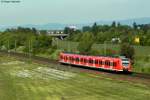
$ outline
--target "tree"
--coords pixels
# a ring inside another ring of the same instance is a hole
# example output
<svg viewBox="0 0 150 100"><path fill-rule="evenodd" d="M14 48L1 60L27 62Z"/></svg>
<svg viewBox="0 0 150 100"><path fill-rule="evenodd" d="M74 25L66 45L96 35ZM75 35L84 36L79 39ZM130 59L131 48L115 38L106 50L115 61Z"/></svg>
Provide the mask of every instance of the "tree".
<svg viewBox="0 0 150 100"><path fill-rule="evenodd" d="M46 52L52 45L52 38L53 37L49 36L43 34L38 36L34 37L36 36L28 37L28 38L25 43L25 47L24 51L26 52L30 51L28 50L32 48L32 53L35 54L43 52Z"/></svg>
<svg viewBox="0 0 150 100"><path fill-rule="evenodd" d="M120 27L121 25L120 21L119 23L118 21L117 26Z"/></svg>
<svg viewBox="0 0 150 100"><path fill-rule="evenodd" d="M113 21L111 26L114 28L116 27L116 23L117 22Z"/></svg>
<svg viewBox="0 0 150 100"><path fill-rule="evenodd" d="M50 36L45 35L41 35L37 37L37 40L38 44L37 42L38 46L37 44L38 47L36 48L42 48L46 49L50 47L52 44L52 37Z"/></svg>
<svg viewBox="0 0 150 100"><path fill-rule="evenodd" d="M96 21L92 27L92 32L94 35L95 36L96 36L99 30L98 29L98 28Z"/></svg>
<svg viewBox="0 0 150 100"><path fill-rule="evenodd" d="M47 34L47 31L45 30L40 30L40 34L45 35Z"/></svg>
<svg viewBox="0 0 150 100"><path fill-rule="evenodd" d="M90 32L91 31L91 27L89 26L84 26L82 29L83 32Z"/></svg>
<svg viewBox="0 0 150 100"><path fill-rule="evenodd" d="M132 60L133 62L134 60L134 56L135 52L134 47L127 43L123 43L122 45L121 43L120 50L120 55L124 56Z"/></svg>
<svg viewBox="0 0 150 100"><path fill-rule="evenodd" d="M75 32L75 30L74 29L69 27L65 27L64 32L66 34L71 34Z"/></svg>
<svg viewBox="0 0 150 100"><path fill-rule="evenodd" d="M88 54L91 49L94 42L94 37L92 33L90 33L86 32L85 34L84 32L81 38L81 41L79 42L78 47L77 47L80 53L84 54Z"/></svg>
<svg viewBox="0 0 150 100"><path fill-rule="evenodd" d="M133 24L133 28L136 30L138 26L135 21Z"/></svg>

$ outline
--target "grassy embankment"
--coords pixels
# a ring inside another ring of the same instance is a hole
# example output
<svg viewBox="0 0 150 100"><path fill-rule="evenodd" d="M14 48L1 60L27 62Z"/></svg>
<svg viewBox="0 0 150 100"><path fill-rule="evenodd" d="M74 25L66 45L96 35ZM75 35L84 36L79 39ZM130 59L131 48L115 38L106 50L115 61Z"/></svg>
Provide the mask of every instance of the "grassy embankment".
<svg viewBox="0 0 150 100"><path fill-rule="evenodd" d="M29 63L18 61L15 59L8 57L0 57L0 100L117 100L131 100L129 99L136 100L148 100L150 97L150 86L142 84L137 83L133 83L121 80L114 80L110 78L100 75L97 77L90 76L92 74L74 73L66 71L55 70L50 67L60 66L51 64L48 66L41 65L37 64Z"/></svg>

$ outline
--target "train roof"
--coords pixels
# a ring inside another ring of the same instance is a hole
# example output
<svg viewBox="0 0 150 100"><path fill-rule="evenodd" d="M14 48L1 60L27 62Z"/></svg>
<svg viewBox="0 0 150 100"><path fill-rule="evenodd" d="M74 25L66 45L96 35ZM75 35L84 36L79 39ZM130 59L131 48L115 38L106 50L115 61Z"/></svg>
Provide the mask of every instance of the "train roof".
<svg viewBox="0 0 150 100"><path fill-rule="evenodd" d="M72 55L79 56L92 57L106 57L117 58L121 59L119 58L125 58L127 57L119 56L112 56L100 55L92 56L94 55L87 55L76 53L64 52L61 53Z"/></svg>

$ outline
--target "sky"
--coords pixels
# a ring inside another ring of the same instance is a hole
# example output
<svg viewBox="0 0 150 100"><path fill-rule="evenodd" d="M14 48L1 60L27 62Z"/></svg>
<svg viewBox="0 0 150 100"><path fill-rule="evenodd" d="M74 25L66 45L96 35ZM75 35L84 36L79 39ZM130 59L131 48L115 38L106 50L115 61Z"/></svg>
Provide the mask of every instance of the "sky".
<svg viewBox="0 0 150 100"><path fill-rule="evenodd" d="M103 20L113 20L126 19L133 18L150 17L149 8L150 10L150 0L19 0L22 2L18 3L4 3L0 2L0 25L10 25L31 24L36 24L57 23L62 23L66 24L77 23L86 23L98 21Z"/></svg>

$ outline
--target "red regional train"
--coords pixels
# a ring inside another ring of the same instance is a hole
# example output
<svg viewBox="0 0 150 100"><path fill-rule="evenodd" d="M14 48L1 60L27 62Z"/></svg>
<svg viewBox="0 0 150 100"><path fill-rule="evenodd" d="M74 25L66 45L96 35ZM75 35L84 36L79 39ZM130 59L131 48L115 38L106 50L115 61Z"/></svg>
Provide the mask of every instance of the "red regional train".
<svg viewBox="0 0 150 100"><path fill-rule="evenodd" d="M113 57L97 56L89 56L77 54L65 53L61 52L63 53L60 53L60 55L59 62L63 64L77 65L78 66L89 67L107 70L119 72L129 72L133 71L131 69L131 62L128 58L122 57Z"/></svg>

